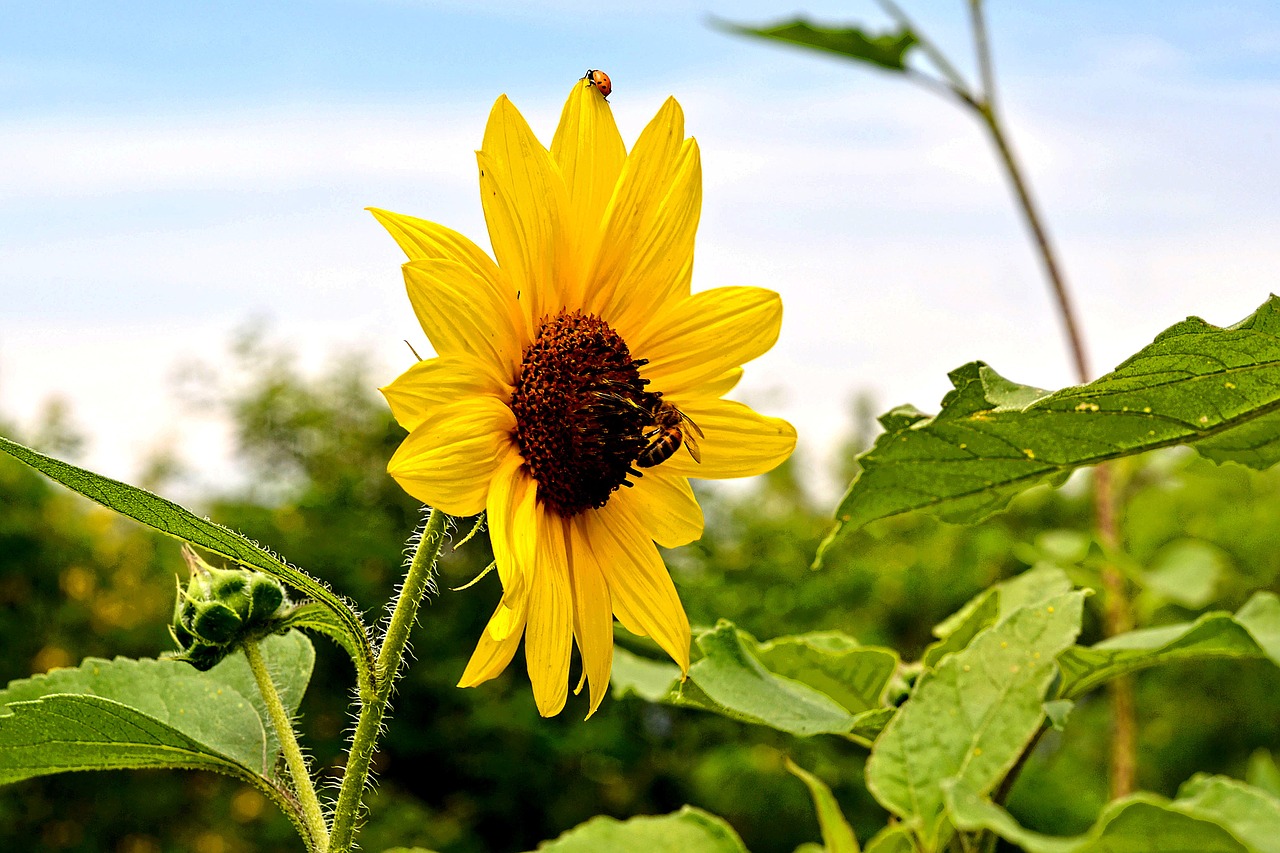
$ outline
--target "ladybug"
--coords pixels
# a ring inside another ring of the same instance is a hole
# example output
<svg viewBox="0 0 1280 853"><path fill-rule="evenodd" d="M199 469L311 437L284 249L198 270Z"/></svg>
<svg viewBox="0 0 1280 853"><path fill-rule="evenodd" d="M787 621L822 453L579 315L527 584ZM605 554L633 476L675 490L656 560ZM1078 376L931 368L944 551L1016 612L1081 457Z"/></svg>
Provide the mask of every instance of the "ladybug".
<svg viewBox="0 0 1280 853"><path fill-rule="evenodd" d="M612 90L610 77L603 71L594 69L588 69L583 79L588 81L590 85L594 85L606 99L610 95Z"/></svg>

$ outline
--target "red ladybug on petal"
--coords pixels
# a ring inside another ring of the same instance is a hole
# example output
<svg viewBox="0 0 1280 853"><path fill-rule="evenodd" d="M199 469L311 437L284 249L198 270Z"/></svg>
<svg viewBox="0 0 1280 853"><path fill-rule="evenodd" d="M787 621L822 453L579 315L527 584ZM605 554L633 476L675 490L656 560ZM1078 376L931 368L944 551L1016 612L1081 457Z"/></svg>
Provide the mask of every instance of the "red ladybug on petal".
<svg viewBox="0 0 1280 853"><path fill-rule="evenodd" d="M588 69L583 79L587 80L590 84L596 87L606 99L610 94L612 90L611 81L608 75L604 71L596 69Z"/></svg>

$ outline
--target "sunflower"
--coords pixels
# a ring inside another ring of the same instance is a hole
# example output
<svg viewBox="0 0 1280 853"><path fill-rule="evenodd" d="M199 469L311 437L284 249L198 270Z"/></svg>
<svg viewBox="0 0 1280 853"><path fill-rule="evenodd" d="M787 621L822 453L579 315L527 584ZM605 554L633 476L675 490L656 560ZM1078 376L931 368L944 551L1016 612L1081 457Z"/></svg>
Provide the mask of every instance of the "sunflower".
<svg viewBox="0 0 1280 853"><path fill-rule="evenodd" d="M571 91L548 151L505 95L494 104L477 157L482 205L496 262L464 236L437 224L377 209L371 210L409 257L403 268L410 302L438 357L420 361L383 390L397 421L410 432L387 467L406 492L444 512L461 517L485 511L503 594L458 684L475 687L505 670L524 636L526 662L538 710L545 716L557 714L566 703L572 646L577 642L593 714L607 691L612 664L614 616L629 632L650 637L688 672L690 625L657 547L676 548L699 538L705 522L688 478L730 478L761 474L786 460L796 444L792 425L721 397L738 383L742 364L766 352L778 338L782 309L777 293L755 287L724 287L691 294L690 283L702 188L699 148L685 133L682 109L668 98L628 154L603 95L585 79Z"/></svg>

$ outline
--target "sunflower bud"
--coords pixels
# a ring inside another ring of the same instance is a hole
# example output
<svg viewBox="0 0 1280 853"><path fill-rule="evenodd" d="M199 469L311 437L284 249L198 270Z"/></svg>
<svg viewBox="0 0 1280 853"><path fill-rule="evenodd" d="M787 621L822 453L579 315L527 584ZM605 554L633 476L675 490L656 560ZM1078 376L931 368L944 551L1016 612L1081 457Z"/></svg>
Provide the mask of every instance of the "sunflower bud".
<svg viewBox="0 0 1280 853"><path fill-rule="evenodd" d="M219 569L211 566L189 548L184 547L183 554L192 575L184 590L180 583L170 631L180 650L174 657L189 662L202 672L209 669L242 644L270 634L292 607L281 584L270 576L245 569Z"/></svg>

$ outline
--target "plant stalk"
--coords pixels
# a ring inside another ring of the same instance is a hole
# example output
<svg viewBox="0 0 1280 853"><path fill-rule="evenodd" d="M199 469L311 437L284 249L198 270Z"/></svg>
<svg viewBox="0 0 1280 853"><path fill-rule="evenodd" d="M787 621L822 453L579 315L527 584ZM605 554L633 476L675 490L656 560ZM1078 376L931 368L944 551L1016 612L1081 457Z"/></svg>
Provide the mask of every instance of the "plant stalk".
<svg viewBox="0 0 1280 853"><path fill-rule="evenodd" d="M329 852L346 853L351 849L362 799L369 777L378 738L417 612L433 573L443 542L447 516L438 509L432 509L398 595L376 662L377 686L373 696L362 703L336 805Z"/></svg>
<svg viewBox="0 0 1280 853"><path fill-rule="evenodd" d="M272 723L281 745L283 754L302 810L302 816L310 836L309 847L318 853L326 853L330 841L326 820L304 757L296 737L295 731L263 658L257 641L245 642L242 647L267 708Z"/></svg>
<svg viewBox="0 0 1280 853"><path fill-rule="evenodd" d="M996 105L993 68L981 0L969 0L975 47L983 90L978 98L961 98L976 109L996 149L1040 258L1042 267L1051 287L1066 334L1078 380L1087 383L1092 374L1072 299L1039 211L1015 154L1004 132ZM1136 712L1131 678L1123 677L1110 682L1113 724L1110 751L1110 791L1113 799L1133 791L1136 766ZM1119 535L1116 517L1116 495L1110 466L1102 464L1095 467L1094 478L1095 519L1099 539L1108 555L1119 548ZM1120 572L1109 561L1102 567L1101 576L1106 595L1106 635L1113 636L1133 629L1134 619L1126 582Z"/></svg>

